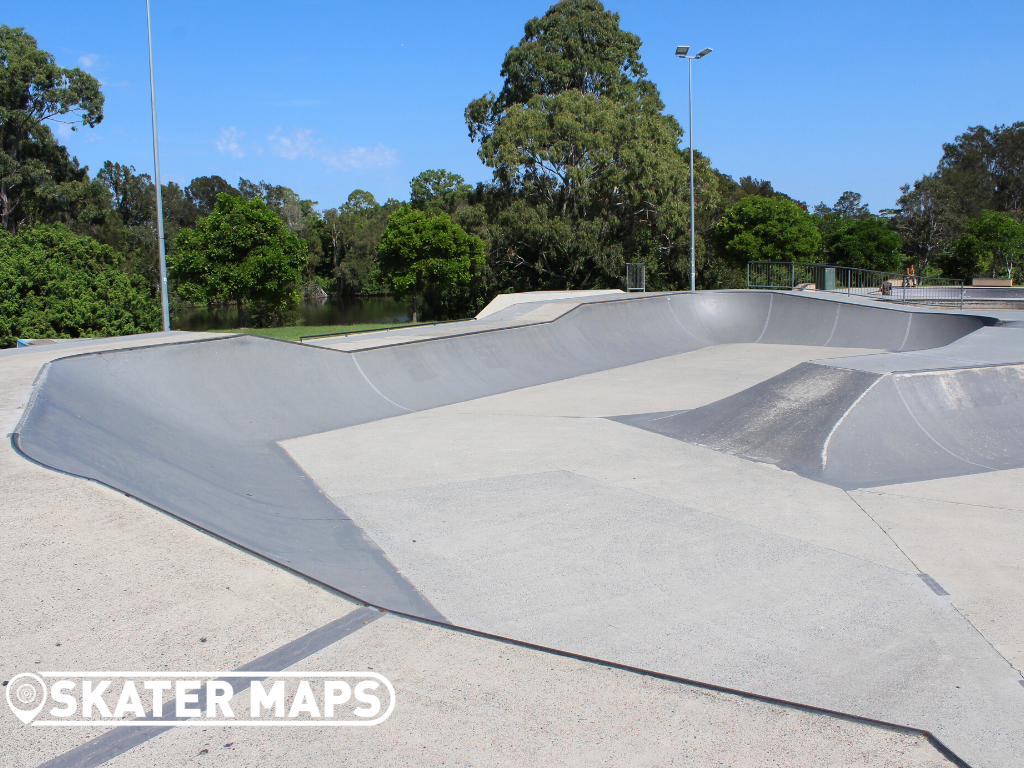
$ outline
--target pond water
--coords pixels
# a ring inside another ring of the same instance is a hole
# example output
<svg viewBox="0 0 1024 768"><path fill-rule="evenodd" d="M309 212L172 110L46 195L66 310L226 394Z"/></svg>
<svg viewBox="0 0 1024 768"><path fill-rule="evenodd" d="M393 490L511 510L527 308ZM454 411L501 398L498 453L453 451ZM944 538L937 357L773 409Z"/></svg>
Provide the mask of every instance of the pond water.
<svg viewBox="0 0 1024 768"><path fill-rule="evenodd" d="M412 316L407 302L386 297L350 297L339 299L332 298L321 304L313 301L303 301L300 308L303 326L347 325L408 322ZM238 327L237 309L233 306L211 308L201 307L183 307L173 314L171 325L173 330L204 331L230 330Z"/></svg>

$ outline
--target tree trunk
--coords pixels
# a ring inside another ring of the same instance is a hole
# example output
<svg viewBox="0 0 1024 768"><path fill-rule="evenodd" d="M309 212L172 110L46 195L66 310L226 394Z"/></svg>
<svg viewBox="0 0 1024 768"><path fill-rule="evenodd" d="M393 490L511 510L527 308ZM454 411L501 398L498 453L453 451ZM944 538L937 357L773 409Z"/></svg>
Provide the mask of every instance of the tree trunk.
<svg viewBox="0 0 1024 768"><path fill-rule="evenodd" d="M244 306L242 300L237 300L237 312L238 324L239 328L245 327L245 323Z"/></svg>
<svg viewBox="0 0 1024 768"><path fill-rule="evenodd" d="M9 215L10 213L8 187L6 184L0 184L0 221L4 230L8 230Z"/></svg>
<svg viewBox="0 0 1024 768"><path fill-rule="evenodd" d="M417 294L414 290L413 296L412 307L412 323L416 324L417 320Z"/></svg>

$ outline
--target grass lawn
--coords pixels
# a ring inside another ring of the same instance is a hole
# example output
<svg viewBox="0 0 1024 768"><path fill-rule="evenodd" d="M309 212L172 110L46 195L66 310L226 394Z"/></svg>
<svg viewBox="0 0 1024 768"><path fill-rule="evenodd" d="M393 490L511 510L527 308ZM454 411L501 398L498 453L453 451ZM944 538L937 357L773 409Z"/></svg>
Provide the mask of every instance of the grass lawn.
<svg viewBox="0 0 1024 768"><path fill-rule="evenodd" d="M241 328L238 332L292 341L298 341L301 336L312 336L324 334L343 334L373 329L411 326L411 323L397 324L372 324L338 325L326 326L292 326L272 328L257 329Z"/></svg>

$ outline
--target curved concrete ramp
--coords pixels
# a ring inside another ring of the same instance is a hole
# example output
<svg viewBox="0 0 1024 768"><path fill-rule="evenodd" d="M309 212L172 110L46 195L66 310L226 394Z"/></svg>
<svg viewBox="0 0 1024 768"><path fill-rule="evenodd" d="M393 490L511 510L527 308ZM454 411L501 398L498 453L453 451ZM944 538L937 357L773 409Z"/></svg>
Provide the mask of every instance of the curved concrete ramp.
<svg viewBox="0 0 1024 768"><path fill-rule="evenodd" d="M677 414L651 414L650 418L633 415L626 423L681 440L757 461L769 463L814 479L823 479L823 449L846 414L881 378L879 374L804 363L751 388L703 407Z"/></svg>
<svg viewBox="0 0 1024 768"><path fill-rule="evenodd" d="M838 426L823 455L823 480L844 487L891 484L1024 467L1024 365L1011 365L922 372L897 372L883 376Z"/></svg>
<svg viewBox="0 0 1024 768"><path fill-rule="evenodd" d="M742 457L771 464L846 489L912 482L989 471L1024 467L1024 364L926 371L878 373L824 363L805 363L747 390L694 410L677 414L637 415L619 420L647 430Z"/></svg>
<svg viewBox="0 0 1024 768"><path fill-rule="evenodd" d="M401 576L382 553L318 488L276 443L277 439L309 433L324 424L346 425L395 415L404 412L377 395L358 371L351 356L312 352L299 346L244 336L233 338L79 356L55 361L45 369L14 443L20 451L41 464L112 486L268 559L351 594L371 596L397 609L437 619L441 616ZM350 401L338 408L337 393L346 393Z"/></svg>
<svg viewBox="0 0 1024 768"><path fill-rule="evenodd" d="M473 321L417 332L444 336L348 353L248 336L83 355L54 361L46 370L13 440L20 451L41 464L106 484L320 582L377 605L438 620L442 617L359 529L280 448L278 441L358 424L731 342L810 344L911 350L946 344L986 325L984 318L902 310L781 293L722 292L718 293L648 295L582 303L550 322L503 324L501 311L482 323ZM832 374L846 382L832 388L846 399L868 380L861 374ZM812 436L797 440L805 453L818 443L826 418Z"/></svg>

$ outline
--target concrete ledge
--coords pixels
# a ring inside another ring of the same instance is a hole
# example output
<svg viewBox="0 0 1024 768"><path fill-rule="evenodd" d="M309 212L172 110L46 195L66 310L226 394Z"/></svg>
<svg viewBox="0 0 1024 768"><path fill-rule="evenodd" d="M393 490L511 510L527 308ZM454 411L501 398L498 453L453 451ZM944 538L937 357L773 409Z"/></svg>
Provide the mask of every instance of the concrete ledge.
<svg viewBox="0 0 1024 768"><path fill-rule="evenodd" d="M595 296L606 294L620 294L624 292L619 289L601 290L551 291L542 291L506 294L499 294L476 316L477 320L514 305L523 303L542 302L565 299Z"/></svg>

